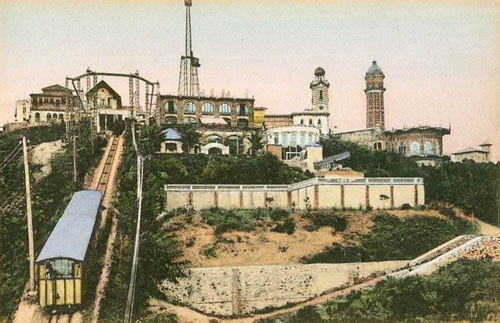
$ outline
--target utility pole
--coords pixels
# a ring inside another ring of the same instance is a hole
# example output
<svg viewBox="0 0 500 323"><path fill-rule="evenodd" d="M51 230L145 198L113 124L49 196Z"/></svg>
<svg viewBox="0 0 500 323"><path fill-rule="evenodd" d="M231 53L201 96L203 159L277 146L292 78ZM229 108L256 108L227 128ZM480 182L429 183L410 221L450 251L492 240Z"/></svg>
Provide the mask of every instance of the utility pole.
<svg viewBox="0 0 500 323"><path fill-rule="evenodd" d="M76 135L77 134L73 133L73 139L72 137L73 147L73 184L76 189L77 179L77 173L76 154Z"/></svg>
<svg viewBox="0 0 500 323"><path fill-rule="evenodd" d="M25 177L26 201L27 218L28 234L29 253L30 291L33 292L35 291L35 282L34 261L35 263L34 254L34 239L33 235L32 212L31 200L30 183L30 178L28 160L28 153L26 136L23 136L22 140Z"/></svg>
<svg viewBox="0 0 500 323"><path fill-rule="evenodd" d="M3 209L0 208L0 298L1 300L2 284L2 280L3 274L2 270L3 266L2 258L3 254L2 237L2 217ZM0 317L2 317L2 309L0 306ZM0 192L0 202L1 200L1 190ZM1 170L0 172L0 178L1 176Z"/></svg>

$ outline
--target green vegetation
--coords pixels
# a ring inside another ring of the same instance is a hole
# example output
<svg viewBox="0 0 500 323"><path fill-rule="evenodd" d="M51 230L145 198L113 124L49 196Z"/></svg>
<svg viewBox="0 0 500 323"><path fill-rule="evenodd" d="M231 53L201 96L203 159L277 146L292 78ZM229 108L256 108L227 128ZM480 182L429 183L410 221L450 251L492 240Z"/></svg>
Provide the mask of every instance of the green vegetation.
<svg viewBox="0 0 500 323"><path fill-rule="evenodd" d="M439 167L420 167L412 160L396 153L381 151L372 151L365 147L333 137L321 140L324 149L323 153L325 157L347 151L351 151L351 158L342 162L343 166L364 172L366 177L387 177L391 176L398 177L424 177L426 203L449 204L462 209L468 214L472 214L479 219L493 224L500 225L500 170L500 163L487 163L476 164L471 161L467 163L445 163Z"/></svg>
<svg viewBox="0 0 500 323"><path fill-rule="evenodd" d="M179 242L162 229L162 222L156 219L163 209L163 189L164 179L176 171L169 168L165 168L153 157L149 157L145 163L141 228L140 253L140 260L138 266L134 308L134 318L142 317L146 313L147 305L147 299L152 296L161 298L162 294L158 291L158 285L165 279L172 281L183 275L182 270L184 263L178 260L182 255ZM116 206L119 217L117 243L113 257L113 263L108 284L105 290L102 306L107 311L101 311L100 321L109 322L119 322L123 320L130 276L136 227L137 210L136 189L137 185L136 168L136 155L132 143L131 129L127 127L123 154L117 177L118 196ZM144 151L148 151L147 145L153 142L140 137L139 141ZM144 126L140 135L148 136L155 131Z"/></svg>
<svg viewBox="0 0 500 323"><path fill-rule="evenodd" d="M500 314L500 268L497 264L484 261L462 259L441 268L430 276L424 277L415 276L399 280L390 278L380 282L372 289L367 289L353 293L347 296L338 298L316 307L308 306L294 313L279 317L282 323L316 322L321 323L346 322L425 322L448 321L497 321ZM275 319L259 320L260 323L274 323Z"/></svg>
<svg viewBox="0 0 500 323"><path fill-rule="evenodd" d="M359 245L353 246L345 246L335 243L318 254L308 257L303 257L299 260L303 263L340 263L345 262L397 260L412 259L457 236L463 234L469 234L474 232L474 228L469 222L458 219L454 219L449 221L433 217L417 216L402 220L396 217L382 213L374 217L375 224L370 234L363 236L359 239Z"/></svg>
<svg viewBox="0 0 500 323"><path fill-rule="evenodd" d="M229 210L217 208L209 208L211 209L204 210L200 213L201 219L208 224L215 227L215 234L219 235L226 232L233 231L253 231L257 225L261 225L264 220L271 220L278 224L272 231L292 234L295 229L295 224L287 211L280 209L262 209L250 210L246 209L238 210Z"/></svg>
<svg viewBox="0 0 500 323"><path fill-rule="evenodd" d="M289 167L273 155L267 154L253 157L243 156L226 156L208 155L196 154L198 155L178 156L164 155L156 156L153 162L158 164L158 169L163 170L169 169L176 170L164 175L164 183L193 184L288 184L308 179L313 175L309 173L303 173L300 169Z"/></svg>
<svg viewBox="0 0 500 323"><path fill-rule="evenodd" d="M341 232L345 230L347 226L348 221L345 216L338 215L334 213L316 212L311 212L304 217L310 220L313 223L305 228L309 231L316 231L320 228L326 226L332 227L336 231Z"/></svg>
<svg viewBox="0 0 500 323"><path fill-rule="evenodd" d="M51 173L37 182L32 181L32 194L33 224L35 232L35 253L39 252L65 208L74 190L81 189L85 174L89 168L99 160L106 140L98 138L94 143L96 154L92 156L90 137L90 123L86 120L82 120L79 126L81 135L77 140L78 163L77 186L73 187L72 162L72 146L68 145L50 160ZM2 214L2 232L3 248L2 252L3 264L3 273L0 298L1 309L0 320L2 316L8 320L18 303L24 287L29 278L27 234L27 227L25 215L24 188L24 170L22 158L17 158L3 169L0 179L2 204L7 203L12 206ZM62 138L65 128L64 124L55 124L50 126L29 128L0 135L0 150L4 151L0 157L3 162L8 153L17 146L24 133L29 140L31 146L44 142L57 140ZM30 164L30 171L36 171L35 167ZM17 195L21 197L17 200L12 198Z"/></svg>

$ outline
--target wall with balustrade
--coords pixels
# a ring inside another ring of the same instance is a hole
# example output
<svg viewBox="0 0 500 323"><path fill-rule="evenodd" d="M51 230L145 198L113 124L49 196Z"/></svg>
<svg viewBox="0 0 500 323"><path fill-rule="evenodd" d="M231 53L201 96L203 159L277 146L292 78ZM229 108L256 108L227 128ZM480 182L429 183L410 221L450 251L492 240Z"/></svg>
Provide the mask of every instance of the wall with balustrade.
<svg viewBox="0 0 500 323"><path fill-rule="evenodd" d="M280 208L289 208L294 207L298 210L304 210L308 208L365 208L369 206L376 209L398 208L405 204L412 206L423 205L425 201L424 183L422 178L388 178L334 179L315 178L305 181L288 185L165 185L166 212L177 208L191 206L199 210L214 207L229 209L245 208L246 209L271 207Z"/></svg>

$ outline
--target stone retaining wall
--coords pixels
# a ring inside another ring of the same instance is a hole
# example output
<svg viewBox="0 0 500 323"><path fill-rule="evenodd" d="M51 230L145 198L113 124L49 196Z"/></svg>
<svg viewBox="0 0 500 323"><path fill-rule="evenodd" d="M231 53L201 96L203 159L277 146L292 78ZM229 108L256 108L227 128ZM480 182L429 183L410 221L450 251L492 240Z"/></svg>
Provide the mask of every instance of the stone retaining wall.
<svg viewBox="0 0 500 323"><path fill-rule="evenodd" d="M204 313L225 316L249 314L270 307L276 308L284 306L290 303L298 303L318 296L326 292L352 284L357 280L380 275L400 269L407 265L408 261L388 261L386 262L296 265L280 265L233 267L195 268L187 270L187 277L181 280L176 284L164 282L162 289L168 298L187 305Z"/></svg>

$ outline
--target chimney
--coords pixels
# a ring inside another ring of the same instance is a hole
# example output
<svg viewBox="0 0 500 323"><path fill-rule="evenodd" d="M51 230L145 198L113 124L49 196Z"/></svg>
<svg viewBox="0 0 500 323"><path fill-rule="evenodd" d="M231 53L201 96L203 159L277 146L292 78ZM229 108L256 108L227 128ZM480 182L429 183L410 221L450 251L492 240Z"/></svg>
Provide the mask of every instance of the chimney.
<svg viewBox="0 0 500 323"><path fill-rule="evenodd" d="M222 89L221 92L221 97L224 98L225 96L225 89Z"/></svg>
<svg viewBox="0 0 500 323"><path fill-rule="evenodd" d="M214 88L211 88L210 95L210 97L214 97Z"/></svg>

